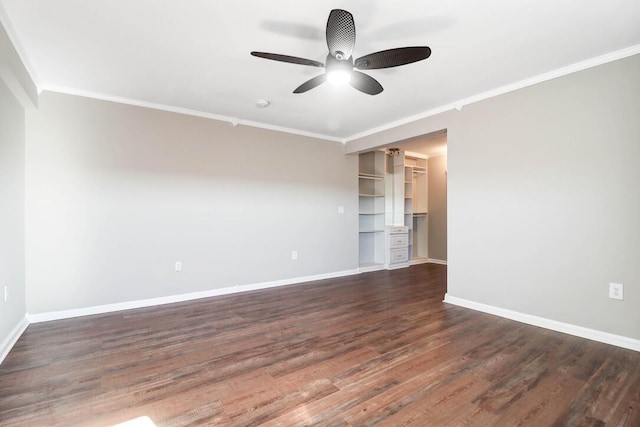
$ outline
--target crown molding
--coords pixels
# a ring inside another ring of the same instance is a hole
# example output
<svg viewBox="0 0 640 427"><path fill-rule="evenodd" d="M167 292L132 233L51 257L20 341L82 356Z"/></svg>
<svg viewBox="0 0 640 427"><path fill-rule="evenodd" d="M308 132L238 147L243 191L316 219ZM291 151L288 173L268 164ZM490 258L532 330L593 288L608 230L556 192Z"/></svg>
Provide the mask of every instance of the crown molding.
<svg viewBox="0 0 640 427"><path fill-rule="evenodd" d="M351 136L344 138L345 144L351 141L366 137L407 124L443 113L455 109L454 104L448 104L443 106L434 108L421 113L415 114L399 120L391 122Z"/></svg>
<svg viewBox="0 0 640 427"><path fill-rule="evenodd" d="M25 50L19 40L17 36L14 28L2 2L0 0L0 23L4 29L18 56L32 81L35 85L39 94L41 91L37 74L27 55Z"/></svg>
<svg viewBox="0 0 640 427"><path fill-rule="evenodd" d="M465 106L530 86L580 71L635 55L640 54L640 45L635 45L579 62L545 73L458 100L454 102L372 128L346 137L339 137L292 128L236 118L228 116L194 110L110 95L59 86L42 84L36 72L18 38L4 7L0 1L0 21L32 80L40 93L44 90L109 101L216 120L230 123L234 126L240 124L247 126L308 137L342 143L346 143L427 118L449 111L461 111Z"/></svg>
<svg viewBox="0 0 640 427"><path fill-rule="evenodd" d="M240 125L307 137L336 142L344 144L345 140L342 138L291 128L253 121L240 119L234 117L173 106L106 94L67 87L46 84L41 87L41 91L46 91L83 97L134 106L164 111L221 121L230 123L233 127Z"/></svg>
<svg viewBox="0 0 640 427"><path fill-rule="evenodd" d="M395 121L386 124L345 138L345 143L372 135L423 119L439 114L450 111L462 111L465 106L547 81L611 62L629 57L635 55L640 54L640 45L635 45L630 47L612 52L579 62L545 73L468 97L455 101L455 102Z"/></svg>
<svg viewBox="0 0 640 427"><path fill-rule="evenodd" d="M491 98L544 82L568 75L591 68L635 55L640 53L640 45L636 45L624 49L612 52L566 66L552 71L535 76L507 85L460 100L453 104L461 110L464 106Z"/></svg>

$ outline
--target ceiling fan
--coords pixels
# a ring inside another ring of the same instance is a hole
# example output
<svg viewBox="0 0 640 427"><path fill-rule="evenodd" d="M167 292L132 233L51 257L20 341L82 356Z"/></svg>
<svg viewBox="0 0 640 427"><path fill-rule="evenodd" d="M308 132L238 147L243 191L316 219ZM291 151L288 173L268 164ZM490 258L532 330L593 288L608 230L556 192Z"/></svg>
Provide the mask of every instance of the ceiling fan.
<svg viewBox="0 0 640 427"><path fill-rule="evenodd" d="M295 89L293 93L302 93L314 88L327 81L338 84L348 83L357 90L370 95L376 95L383 91L382 85L372 77L356 70L368 70L394 67L411 63L426 59L430 56L432 50L428 47L404 47L385 50L363 56L354 60L352 54L355 43L355 24L352 14L347 11L339 9L335 9L330 12L327 23L326 32L326 37L329 53L326 58L326 65L318 61L292 56L263 52L252 51L250 55L272 60L310 66L325 68L325 72L307 81Z"/></svg>

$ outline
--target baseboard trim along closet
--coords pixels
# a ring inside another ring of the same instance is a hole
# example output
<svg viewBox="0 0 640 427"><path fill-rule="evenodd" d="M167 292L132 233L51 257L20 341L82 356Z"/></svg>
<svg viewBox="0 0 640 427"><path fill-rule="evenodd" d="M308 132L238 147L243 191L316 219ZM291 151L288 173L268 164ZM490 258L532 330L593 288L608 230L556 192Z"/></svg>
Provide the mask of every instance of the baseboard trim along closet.
<svg viewBox="0 0 640 427"><path fill-rule="evenodd" d="M0 364L2 363L13 347L17 341L29 325L28 319L25 316L12 330L6 338L2 342L0 345Z"/></svg>
<svg viewBox="0 0 640 427"><path fill-rule="evenodd" d="M371 272L384 270L385 268L383 264L378 264L380 265L375 265L363 267L361 267L358 269L359 273L362 273Z"/></svg>
<svg viewBox="0 0 640 427"><path fill-rule="evenodd" d="M430 263L442 265L447 265L447 260L442 260L430 258L428 260L429 264Z"/></svg>
<svg viewBox="0 0 640 427"><path fill-rule="evenodd" d="M480 303L452 296L445 293L444 302L454 305L467 308L535 326L575 336L640 352L640 340L583 327L527 314Z"/></svg>
<svg viewBox="0 0 640 427"><path fill-rule="evenodd" d="M155 306L198 299L210 297L257 290L327 279L359 274L359 270L356 269L280 280L252 284L232 286L204 291L140 300L88 307L61 311L49 312L34 314L27 314L28 323L36 323L71 318L119 311L124 310Z"/></svg>

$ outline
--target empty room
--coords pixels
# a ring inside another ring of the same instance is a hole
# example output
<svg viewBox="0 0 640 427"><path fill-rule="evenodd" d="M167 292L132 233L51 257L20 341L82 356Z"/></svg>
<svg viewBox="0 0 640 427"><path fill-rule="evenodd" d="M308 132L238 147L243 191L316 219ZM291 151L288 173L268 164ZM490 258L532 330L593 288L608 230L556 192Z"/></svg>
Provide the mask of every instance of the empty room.
<svg viewBox="0 0 640 427"><path fill-rule="evenodd" d="M0 426L189 426L640 426L640 11L638 0L583 3L569 0L504 2L364 1L305 2L241 0L236 2L120 0L107 2L0 0Z"/></svg>

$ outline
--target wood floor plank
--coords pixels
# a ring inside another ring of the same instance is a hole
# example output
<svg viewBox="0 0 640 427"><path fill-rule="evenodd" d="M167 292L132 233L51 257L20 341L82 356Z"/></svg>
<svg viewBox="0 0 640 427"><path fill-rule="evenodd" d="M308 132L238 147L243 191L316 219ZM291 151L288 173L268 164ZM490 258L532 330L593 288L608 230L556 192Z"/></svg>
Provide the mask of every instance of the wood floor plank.
<svg viewBox="0 0 640 427"><path fill-rule="evenodd" d="M30 325L0 367L0 426L110 426L146 415L158 426L394 426L640 426L640 353L553 332L443 303L446 286L446 266L425 264L399 270L378 272L167 305Z"/></svg>
<svg viewBox="0 0 640 427"><path fill-rule="evenodd" d="M559 373L552 373L541 380L534 392L525 393L518 397L517 401L499 413L499 424L513 426L532 426L551 425L557 418L563 414L565 407L569 404L573 397L571 391L579 388L583 385L582 381L574 377Z"/></svg>

